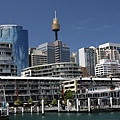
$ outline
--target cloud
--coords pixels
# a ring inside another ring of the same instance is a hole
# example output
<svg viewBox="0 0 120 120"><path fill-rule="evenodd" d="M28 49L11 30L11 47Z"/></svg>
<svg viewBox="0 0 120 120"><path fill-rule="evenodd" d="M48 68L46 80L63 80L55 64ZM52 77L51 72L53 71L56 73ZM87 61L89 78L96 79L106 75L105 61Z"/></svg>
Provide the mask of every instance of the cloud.
<svg viewBox="0 0 120 120"><path fill-rule="evenodd" d="M114 24L110 25L103 25L103 26L91 29L87 30L90 31L98 31L110 28L116 27L118 24Z"/></svg>
<svg viewBox="0 0 120 120"><path fill-rule="evenodd" d="M78 24L85 24L93 20L91 19L93 18L89 18L82 21L79 21Z"/></svg>
<svg viewBox="0 0 120 120"><path fill-rule="evenodd" d="M74 30L82 30L86 28L83 28L86 26L83 25L85 25L89 22L92 21L92 18L90 18L80 21L73 25L71 25L71 28ZM84 26L84 27L83 27L81 26Z"/></svg>

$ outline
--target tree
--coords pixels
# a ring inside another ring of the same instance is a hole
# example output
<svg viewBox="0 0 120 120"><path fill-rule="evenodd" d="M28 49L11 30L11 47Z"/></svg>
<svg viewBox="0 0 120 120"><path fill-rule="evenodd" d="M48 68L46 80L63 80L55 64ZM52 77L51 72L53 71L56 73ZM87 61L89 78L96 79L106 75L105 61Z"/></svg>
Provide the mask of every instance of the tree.
<svg viewBox="0 0 120 120"><path fill-rule="evenodd" d="M74 92L70 91L72 90L67 90L64 95L65 99L73 99L74 97Z"/></svg>
<svg viewBox="0 0 120 120"><path fill-rule="evenodd" d="M19 106L23 103L18 99L14 102L14 105Z"/></svg>
<svg viewBox="0 0 120 120"><path fill-rule="evenodd" d="M53 106L57 104L57 100L54 98L51 103Z"/></svg>
<svg viewBox="0 0 120 120"><path fill-rule="evenodd" d="M31 103L32 104L33 103L33 99L31 97L28 101L29 105Z"/></svg>

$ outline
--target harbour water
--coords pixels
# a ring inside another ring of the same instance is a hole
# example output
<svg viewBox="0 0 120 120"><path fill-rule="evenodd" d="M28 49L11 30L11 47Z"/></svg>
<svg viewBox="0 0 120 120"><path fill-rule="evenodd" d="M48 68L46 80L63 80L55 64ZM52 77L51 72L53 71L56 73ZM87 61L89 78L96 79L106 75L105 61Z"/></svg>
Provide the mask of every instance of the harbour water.
<svg viewBox="0 0 120 120"><path fill-rule="evenodd" d="M45 114L43 117L41 113L39 114L36 113L30 114L31 113L27 114L11 114L10 116L10 120L120 120L120 112L103 112L99 113L45 113Z"/></svg>

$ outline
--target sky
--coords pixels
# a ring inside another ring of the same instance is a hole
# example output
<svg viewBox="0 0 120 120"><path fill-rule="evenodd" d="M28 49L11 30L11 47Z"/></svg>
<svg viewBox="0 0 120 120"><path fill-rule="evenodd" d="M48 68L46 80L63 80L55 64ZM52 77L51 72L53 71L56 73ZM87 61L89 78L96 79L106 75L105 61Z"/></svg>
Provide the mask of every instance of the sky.
<svg viewBox="0 0 120 120"><path fill-rule="evenodd" d="M23 26L24 29L28 30L29 36L29 47L36 47L40 44L47 42L54 42L54 33L52 30L52 23L54 16L55 18L54 11L57 11L57 17L59 21L60 27L60 31L58 32L58 36L59 40L62 40L62 42L70 47L70 52L75 52L79 49L83 47L88 47L93 46L98 47L98 45L103 44L109 42L116 43L120 43L120 0L0 0L0 25L5 24L16 24L22 26Z"/></svg>

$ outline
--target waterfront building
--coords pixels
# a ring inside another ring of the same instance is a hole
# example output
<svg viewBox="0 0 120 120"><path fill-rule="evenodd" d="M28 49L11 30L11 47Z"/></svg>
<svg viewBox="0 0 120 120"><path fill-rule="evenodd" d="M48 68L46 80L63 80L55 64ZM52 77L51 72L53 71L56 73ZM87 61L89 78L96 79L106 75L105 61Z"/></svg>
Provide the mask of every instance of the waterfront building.
<svg viewBox="0 0 120 120"><path fill-rule="evenodd" d="M37 50L36 48L32 49L34 48L30 48L29 51L29 66L34 66L38 65L47 64L47 55L43 54L41 50Z"/></svg>
<svg viewBox="0 0 120 120"><path fill-rule="evenodd" d="M12 44L11 43L3 42L1 43L0 44L0 76L17 76L17 68L14 62L13 51Z"/></svg>
<svg viewBox="0 0 120 120"><path fill-rule="evenodd" d="M62 78L58 77L16 77L10 76L8 77L0 76L0 89L4 89L6 100L10 105L14 105L13 104L19 97L19 100L23 103L29 102L28 101L31 97L34 102L40 102L43 98L45 99L47 103L51 103L51 102L54 98L59 99L62 93L61 86L62 81L69 80L69 79Z"/></svg>
<svg viewBox="0 0 120 120"><path fill-rule="evenodd" d="M119 86L120 82L120 79L118 78L113 78L115 77L111 78L113 77L105 78L107 77L99 78L83 77L84 78L81 77L79 78L75 78L65 81L62 82L63 90L64 92L68 90L70 90L75 93L79 94L81 89L84 87L89 88L87 87L91 87L91 88L95 86L98 87L98 86L102 86L106 87L111 86L111 81L113 85L118 86Z"/></svg>
<svg viewBox="0 0 120 120"><path fill-rule="evenodd" d="M99 64L96 64L95 71L96 78L97 77L109 77L111 75L115 77L120 77L120 67L119 60L111 60L107 59L103 59L101 60L100 60Z"/></svg>
<svg viewBox="0 0 120 120"><path fill-rule="evenodd" d="M15 63L15 64L17 67L17 75L20 75L22 69L26 68L27 66L28 68L28 30L24 30L22 26L14 25L7 24L9 25L0 25L0 42L5 42L12 43L13 47L13 55Z"/></svg>
<svg viewBox="0 0 120 120"><path fill-rule="evenodd" d="M82 47L84 48L79 49L79 64L82 70L82 67L86 68L88 76L85 77L92 76L96 75L95 74L95 50L92 48L86 48Z"/></svg>
<svg viewBox="0 0 120 120"><path fill-rule="evenodd" d="M80 72L78 64L71 62L62 62L60 63L55 63L49 64L39 65L31 67L26 68L22 70L21 75L22 76L26 76L39 77L43 77L47 76L52 77L56 77L71 78L75 78L80 76Z"/></svg>

